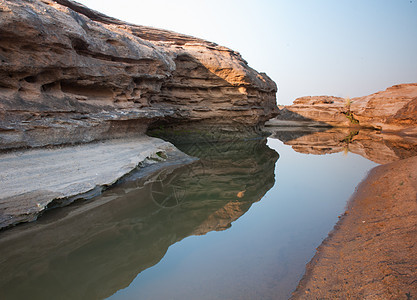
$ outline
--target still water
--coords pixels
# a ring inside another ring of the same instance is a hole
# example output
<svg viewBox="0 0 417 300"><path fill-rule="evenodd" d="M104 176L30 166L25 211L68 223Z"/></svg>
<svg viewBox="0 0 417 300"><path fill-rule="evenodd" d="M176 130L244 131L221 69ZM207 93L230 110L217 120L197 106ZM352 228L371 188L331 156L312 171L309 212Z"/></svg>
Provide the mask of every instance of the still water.
<svg viewBox="0 0 417 300"><path fill-rule="evenodd" d="M93 200L56 210L42 217L36 223L24 225L0 233L0 299L275 299L287 299L296 287L304 272L305 266L344 210L347 201L369 170L377 164L349 151L323 155L301 154L274 138L258 140L238 140L220 143L186 143L178 146L182 151L201 159L190 164L179 167L172 166L137 180L128 180Z"/></svg>

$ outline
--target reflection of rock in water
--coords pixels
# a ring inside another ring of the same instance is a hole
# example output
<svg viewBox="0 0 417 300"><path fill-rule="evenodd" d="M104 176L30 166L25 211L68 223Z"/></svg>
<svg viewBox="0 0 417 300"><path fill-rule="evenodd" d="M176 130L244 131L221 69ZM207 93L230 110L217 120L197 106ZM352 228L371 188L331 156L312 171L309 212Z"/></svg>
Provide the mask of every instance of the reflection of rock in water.
<svg viewBox="0 0 417 300"><path fill-rule="evenodd" d="M324 154L342 152L350 152L358 154L377 163L383 164L410 157L417 155L417 139L410 136L401 136L393 134L383 133L379 131L365 130L354 130L346 128L332 128L328 130L317 132L316 130L312 131L305 130L297 132L289 131L284 131L279 128L270 127L269 130L273 131L272 137L277 138L293 148L296 152L310 154Z"/></svg>
<svg viewBox="0 0 417 300"><path fill-rule="evenodd" d="M209 144L200 143L186 146L195 155L199 155L202 159L192 164L175 169L168 169L135 182L129 182L107 191L94 201L64 208L47 215L35 224L28 224L3 233L0 237L0 289L5 299L94 299L106 297L127 286L142 271L156 264L165 254L170 245L190 235L201 235L213 230L223 230L242 215L274 185L274 167L278 156L276 152L268 148L265 140L251 141Z"/></svg>

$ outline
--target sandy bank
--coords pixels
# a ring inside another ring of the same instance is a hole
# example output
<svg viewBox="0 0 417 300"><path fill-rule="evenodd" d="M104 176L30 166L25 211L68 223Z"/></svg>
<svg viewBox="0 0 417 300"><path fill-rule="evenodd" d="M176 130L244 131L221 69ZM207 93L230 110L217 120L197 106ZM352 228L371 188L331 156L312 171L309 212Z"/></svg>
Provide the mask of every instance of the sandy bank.
<svg viewBox="0 0 417 300"><path fill-rule="evenodd" d="M372 170L366 180L361 183L351 201L348 209L337 224L334 230L318 249L316 254L307 266L306 273L293 295L293 299L417 299L417 157L413 157L377 167Z"/></svg>
<svg viewBox="0 0 417 300"><path fill-rule="evenodd" d="M172 156L185 158L189 157L182 153L171 144L159 139L143 136L135 138L110 140L76 146L48 149L44 148L18 151L0 154L0 228L2 228L22 222L32 221L53 202L58 200L67 204L80 197L90 197L98 193L103 189L114 184L122 177L144 164L156 163Z"/></svg>

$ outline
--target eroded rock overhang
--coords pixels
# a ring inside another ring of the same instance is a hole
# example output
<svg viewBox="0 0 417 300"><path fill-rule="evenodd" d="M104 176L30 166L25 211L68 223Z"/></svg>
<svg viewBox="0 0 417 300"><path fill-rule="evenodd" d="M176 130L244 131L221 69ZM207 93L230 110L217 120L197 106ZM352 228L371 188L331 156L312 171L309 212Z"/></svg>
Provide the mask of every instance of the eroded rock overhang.
<svg viewBox="0 0 417 300"><path fill-rule="evenodd" d="M257 127L276 114L276 84L265 74L254 71L237 52L207 41L165 30L129 24L103 15L75 2L64 0L25 1L21 0L2 0L0 4L0 149L79 143L144 133L150 124L166 120L170 123L194 121L236 127Z"/></svg>

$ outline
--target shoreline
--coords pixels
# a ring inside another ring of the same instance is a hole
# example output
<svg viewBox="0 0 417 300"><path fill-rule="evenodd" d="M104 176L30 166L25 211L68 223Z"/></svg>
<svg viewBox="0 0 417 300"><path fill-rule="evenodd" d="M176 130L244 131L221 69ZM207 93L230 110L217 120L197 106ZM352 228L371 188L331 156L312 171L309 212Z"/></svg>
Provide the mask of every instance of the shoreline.
<svg viewBox="0 0 417 300"><path fill-rule="evenodd" d="M316 254L306 266L306 271L290 299L412 299L417 298L417 156L376 167L370 171L366 179L361 182L348 204L347 209L328 236L317 249Z"/></svg>

